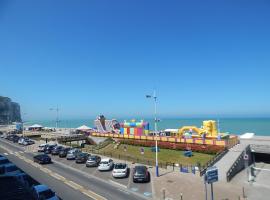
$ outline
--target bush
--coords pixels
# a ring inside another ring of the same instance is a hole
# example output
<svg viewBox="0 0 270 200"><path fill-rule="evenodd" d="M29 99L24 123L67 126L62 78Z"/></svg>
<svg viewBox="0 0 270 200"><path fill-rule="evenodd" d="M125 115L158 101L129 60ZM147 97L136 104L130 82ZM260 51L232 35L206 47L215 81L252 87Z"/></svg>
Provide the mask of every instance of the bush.
<svg viewBox="0 0 270 200"><path fill-rule="evenodd" d="M191 151L197 152L211 154L216 154L220 152L225 150L225 148L221 146L213 145L194 144L178 143L169 142L159 141L158 144L159 147L165 149L181 150L183 151L188 149L189 150L193 150ZM122 144L124 144L138 146L150 147L155 146L155 141L139 140L124 139L118 141Z"/></svg>

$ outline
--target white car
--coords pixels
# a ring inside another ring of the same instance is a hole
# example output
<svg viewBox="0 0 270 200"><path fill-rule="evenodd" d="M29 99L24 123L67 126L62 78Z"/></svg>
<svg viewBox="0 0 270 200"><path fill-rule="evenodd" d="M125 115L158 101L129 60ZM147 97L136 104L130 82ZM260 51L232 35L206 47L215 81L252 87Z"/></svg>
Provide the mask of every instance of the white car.
<svg viewBox="0 0 270 200"><path fill-rule="evenodd" d="M112 176L115 178L122 178L127 177L128 173L128 165L124 163L118 163L114 165L114 170L113 168Z"/></svg>
<svg viewBox="0 0 270 200"><path fill-rule="evenodd" d="M44 148L48 145L46 144L40 144L38 147L38 152L44 152Z"/></svg>
<svg viewBox="0 0 270 200"><path fill-rule="evenodd" d="M22 145L24 143L25 139L26 138L21 137L18 141L19 142L17 143Z"/></svg>
<svg viewBox="0 0 270 200"><path fill-rule="evenodd" d="M102 158L100 164L99 162L98 170L101 171L108 171L112 169L113 169L114 164L112 159L106 158L103 159Z"/></svg>

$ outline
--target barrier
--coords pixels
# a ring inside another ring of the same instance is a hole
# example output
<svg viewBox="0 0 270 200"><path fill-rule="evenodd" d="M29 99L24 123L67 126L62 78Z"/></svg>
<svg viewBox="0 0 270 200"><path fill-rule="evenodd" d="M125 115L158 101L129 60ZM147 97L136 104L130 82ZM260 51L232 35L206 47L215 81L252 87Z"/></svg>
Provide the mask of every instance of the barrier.
<svg viewBox="0 0 270 200"><path fill-rule="evenodd" d="M231 148L237 144L239 143L239 141L238 136L235 136L233 135L228 138L224 139L216 140L218 139L211 139L191 138L182 138L167 136L168 137L161 136L163 137L157 136L158 137L152 136L145 136L122 134L108 134L100 133L94 132L96 133L91 133L92 136L101 137L109 137L109 136L113 138L124 138L129 139L144 140L155 141L157 138L157 141L168 142L181 143L206 145L215 145L224 147Z"/></svg>

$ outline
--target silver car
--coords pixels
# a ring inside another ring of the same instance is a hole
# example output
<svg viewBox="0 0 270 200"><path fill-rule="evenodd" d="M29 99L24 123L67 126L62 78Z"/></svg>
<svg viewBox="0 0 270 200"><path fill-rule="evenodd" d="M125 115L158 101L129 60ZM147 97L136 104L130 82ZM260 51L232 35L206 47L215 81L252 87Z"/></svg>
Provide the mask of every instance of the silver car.
<svg viewBox="0 0 270 200"><path fill-rule="evenodd" d="M75 159L77 155L77 154L81 153L81 150L77 149L70 149L72 150L68 151L66 159L69 160L75 160Z"/></svg>

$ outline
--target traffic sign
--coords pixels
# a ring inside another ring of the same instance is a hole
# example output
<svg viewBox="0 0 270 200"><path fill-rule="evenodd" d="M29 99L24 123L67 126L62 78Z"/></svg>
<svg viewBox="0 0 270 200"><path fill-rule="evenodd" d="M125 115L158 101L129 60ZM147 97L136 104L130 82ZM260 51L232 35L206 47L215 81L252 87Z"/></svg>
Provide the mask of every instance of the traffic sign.
<svg viewBox="0 0 270 200"><path fill-rule="evenodd" d="M215 167L212 167L208 168L205 174L205 180L208 184L210 183L217 182L218 180L218 168L214 166Z"/></svg>

